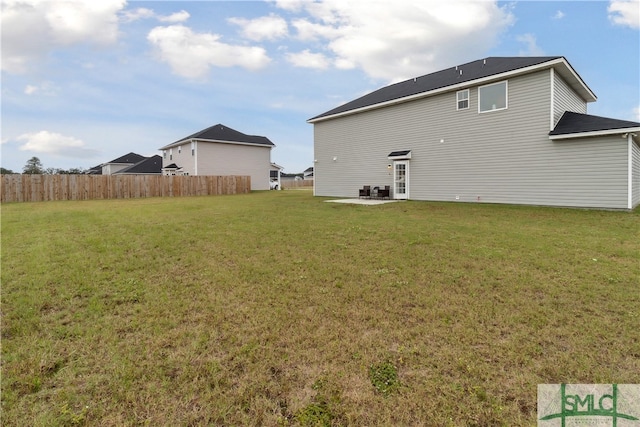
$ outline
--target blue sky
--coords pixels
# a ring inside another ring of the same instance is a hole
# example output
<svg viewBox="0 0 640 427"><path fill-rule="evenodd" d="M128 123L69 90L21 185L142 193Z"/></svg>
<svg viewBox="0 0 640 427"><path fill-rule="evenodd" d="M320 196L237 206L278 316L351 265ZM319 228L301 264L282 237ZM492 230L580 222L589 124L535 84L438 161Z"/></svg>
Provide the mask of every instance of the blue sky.
<svg viewBox="0 0 640 427"><path fill-rule="evenodd" d="M490 56L565 56L598 97L598 101L589 105L587 113L640 122L640 1L480 1L428 0L242 1L2 0L2 55L1 166L20 172L29 158L37 155L45 167L85 169L111 160L132 151L144 155L160 154L157 148L220 122L246 134L266 136L276 144L271 159L290 173L302 172L313 162L313 127L305 120L387 84Z"/></svg>

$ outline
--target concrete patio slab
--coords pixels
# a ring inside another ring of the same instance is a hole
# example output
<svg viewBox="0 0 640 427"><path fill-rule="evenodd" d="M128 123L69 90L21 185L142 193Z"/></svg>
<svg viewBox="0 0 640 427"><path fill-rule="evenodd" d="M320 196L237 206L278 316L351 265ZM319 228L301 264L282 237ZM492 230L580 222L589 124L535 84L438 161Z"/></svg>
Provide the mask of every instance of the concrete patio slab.
<svg viewBox="0 0 640 427"><path fill-rule="evenodd" d="M333 200L327 200L324 202L339 203L353 204L366 205L379 205L389 203L397 202L400 200L390 200L368 199L337 199Z"/></svg>

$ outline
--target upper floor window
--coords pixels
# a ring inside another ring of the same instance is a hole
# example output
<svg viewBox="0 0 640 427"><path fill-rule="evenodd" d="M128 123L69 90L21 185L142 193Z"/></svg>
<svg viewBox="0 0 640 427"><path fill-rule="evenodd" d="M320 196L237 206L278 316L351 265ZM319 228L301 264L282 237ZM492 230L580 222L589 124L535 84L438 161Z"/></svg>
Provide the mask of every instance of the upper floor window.
<svg viewBox="0 0 640 427"><path fill-rule="evenodd" d="M478 93L479 101L478 99L479 113L505 109L507 108L507 81L501 82L479 87Z"/></svg>
<svg viewBox="0 0 640 427"><path fill-rule="evenodd" d="M458 91L456 95L457 97L457 110L468 109L469 107L469 89L465 89L467 90Z"/></svg>
<svg viewBox="0 0 640 427"><path fill-rule="evenodd" d="M191 153L193 157L195 154L195 141L191 141Z"/></svg>
<svg viewBox="0 0 640 427"><path fill-rule="evenodd" d="M178 146L178 154L182 153L181 152L181 146Z"/></svg>
<svg viewBox="0 0 640 427"><path fill-rule="evenodd" d="M173 151L171 147L169 150L169 160L172 160L172 155Z"/></svg>

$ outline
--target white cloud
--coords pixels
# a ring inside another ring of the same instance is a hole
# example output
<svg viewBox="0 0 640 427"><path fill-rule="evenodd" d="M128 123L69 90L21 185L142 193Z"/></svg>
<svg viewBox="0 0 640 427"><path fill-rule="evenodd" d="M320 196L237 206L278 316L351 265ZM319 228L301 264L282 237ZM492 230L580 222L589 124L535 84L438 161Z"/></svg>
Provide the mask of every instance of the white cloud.
<svg viewBox="0 0 640 427"><path fill-rule="evenodd" d="M269 64L270 60L264 48L226 44L220 41L221 36L209 33L196 33L186 26L179 25L164 27L156 27L149 32L147 38L157 49L160 60L169 64L175 74L185 77L195 79L205 78L211 67L228 67L239 66L251 70L258 70Z"/></svg>
<svg viewBox="0 0 640 427"><path fill-rule="evenodd" d="M181 10L180 12L174 13L168 16L158 16L158 20L161 22L172 23L178 23L187 21L190 17L190 15L187 11Z"/></svg>
<svg viewBox="0 0 640 427"><path fill-rule="evenodd" d="M49 51L61 46L84 43L102 46L116 43L118 35L118 22L117 13L126 5L126 0L103 0L99 1L89 0L51 1L43 0L5 0L2 4L1 22L3 43L2 50L2 70L12 73L24 73L29 69L32 62L44 56Z"/></svg>
<svg viewBox="0 0 640 427"><path fill-rule="evenodd" d="M536 36L530 33L517 36L516 40L521 43L525 44L526 48L520 50L519 55L522 56L544 56L544 51L537 45L537 41Z"/></svg>
<svg viewBox="0 0 640 427"><path fill-rule="evenodd" d="M229 18L228 21L233 24L237 25L241 27L241 32L244 37L254 41L269 40L274 40L288 36L288 27L286 21L281 17L274 14L269 14L271 15L249 20L244 18Z"/></svg>
<svg viewBox="0 0 640 427"><path fill-rule="evenodd" d="M640 122L640 106L639 106L635 108L633 110L633 120Z"/></svg>
<svg viewBox="0 0 640 427"><path fill-rule="evenodd" d="M137 8L132 10L126 10L122 12L122 18L123 22L133 22L142 19L148 19L157 17L153 10L145 8Z"/></svg>
<svg viewBox="0 0 640 427"><path fill-rule="evenodd" d="M552 19L556 20L560 20L564 18L565 17L565 13L560 10L559 10L553 15Z"/></svg>
<svg viewBox="0 0 640 427"><path fill-rule="evenodd" d="M287 60L295 66L304 68L321 69L326 69L330 66L330 62L328 58L324 55L320 53L313 53L306 49L299 53L291 53L287 54Z"/></svg>
<svg viewBox="0 0 640 427"><path fill-rule="evenodd" d="M639 29L640 27L640 0L612 0L608 7L609 18L614 24L622 26L628 26L632 28Z"/></svg>
<svg viewBox="0 0 640 427"><path fill-rule="evenodd" d="M187 21L190 17L190 15L187 11L183 10L180 11L167 16L159 15L151 9L143 8L138 8L131 10L122 11L122 21L128 23L144 19L156 19L161 22L170 23L178 23Z"/></svg>
<svg viewBox="0 0 640 427"><path fill-rule="evenodd" d="M323 43L322 49L332 56L331 61L336 67L347 68L359 67L372 77L393 81L419 75L464 61L476 58L494 45L498 37L514 20L508 6L500 7L495 1L407 0L395 0L391 2L379 0L363 1L326 0L313 2L289 2L277 1L276 6L292 11L304 10L308 16L293 20L292 25L296 30L296 37L306 41L315 41Z"/></svg>
<svg viewBox="0 0 640 427"><path fill-rule="evenodd" d="M298 12L303 8L304 3L308 2L308 0L275 0L274 2L278 8L286 10L293 12Z"/></svg>
<svg viewBox="0 0 640 427"><path fill-rule="evenodd" d="M37 92L39 88L37 86L27 85L25 88L24 93L28 95L31 95Z"/></svg>
<svg viewBox="0 0 640 427"><path fill-rule="evenodd" d="M17 137L17 141L26 141L19 149L23 151L30 151L38 153L50 154L58 156L78 158L89 158L93 157L97 154L96 150L85 148L85 143L77 138L66 136L56 133L44 130L39 132L23 134Z"/></svg>
<svg viewBox="0 0 640 427"><path fill-rule="evenodd" d="M39 85L30 85L30 84L25 87L24 92L27 95L32 95L39 94L43 95L52 96L56 95L59 89L53 83L49 82L44 82Z"/></svg>

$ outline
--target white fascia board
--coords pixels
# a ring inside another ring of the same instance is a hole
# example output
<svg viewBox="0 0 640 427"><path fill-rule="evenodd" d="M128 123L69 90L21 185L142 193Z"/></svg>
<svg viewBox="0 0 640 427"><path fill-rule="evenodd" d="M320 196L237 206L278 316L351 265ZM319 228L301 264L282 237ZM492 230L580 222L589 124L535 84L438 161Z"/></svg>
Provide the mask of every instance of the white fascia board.
<svg viewBox="0 0 640 427"><path fill-rule="evenodd" d="M253 143L232 141L219 140L215 140L196 138L191 139L187 139L176 142L160 148L160 150L164 150L192 142L219 143L227 144L252 146L270 148L272 148L276 145L270 145Z"/></svg>
<svg viewBox="0 0 640 427"><path fill-rule="evenodd" d="M640 132L640 127L635 127L631 128L625 128L604 130L587 132L583 132L567 134L557 135L550 135L549 138L551 140L556 140L577 138L586 137L590 137L621 134L632 132Z"/></svg>
<svg viewBox="0 0 640 427"><path fill-rule="evenodd" d="M550 68L559 65L563 65L569 72L584 88L592 98L586 102L594 102L597 98L580 77L568 63L564 57L523 68L518 69L481 78L443 87L429 91L380 103L358 108L331 115L309 120L306 122L311 124L331 119L376 109L424 98L451 91L457 91L468 87L477 86L482 84L505 79L516 76Z"/></svg>

